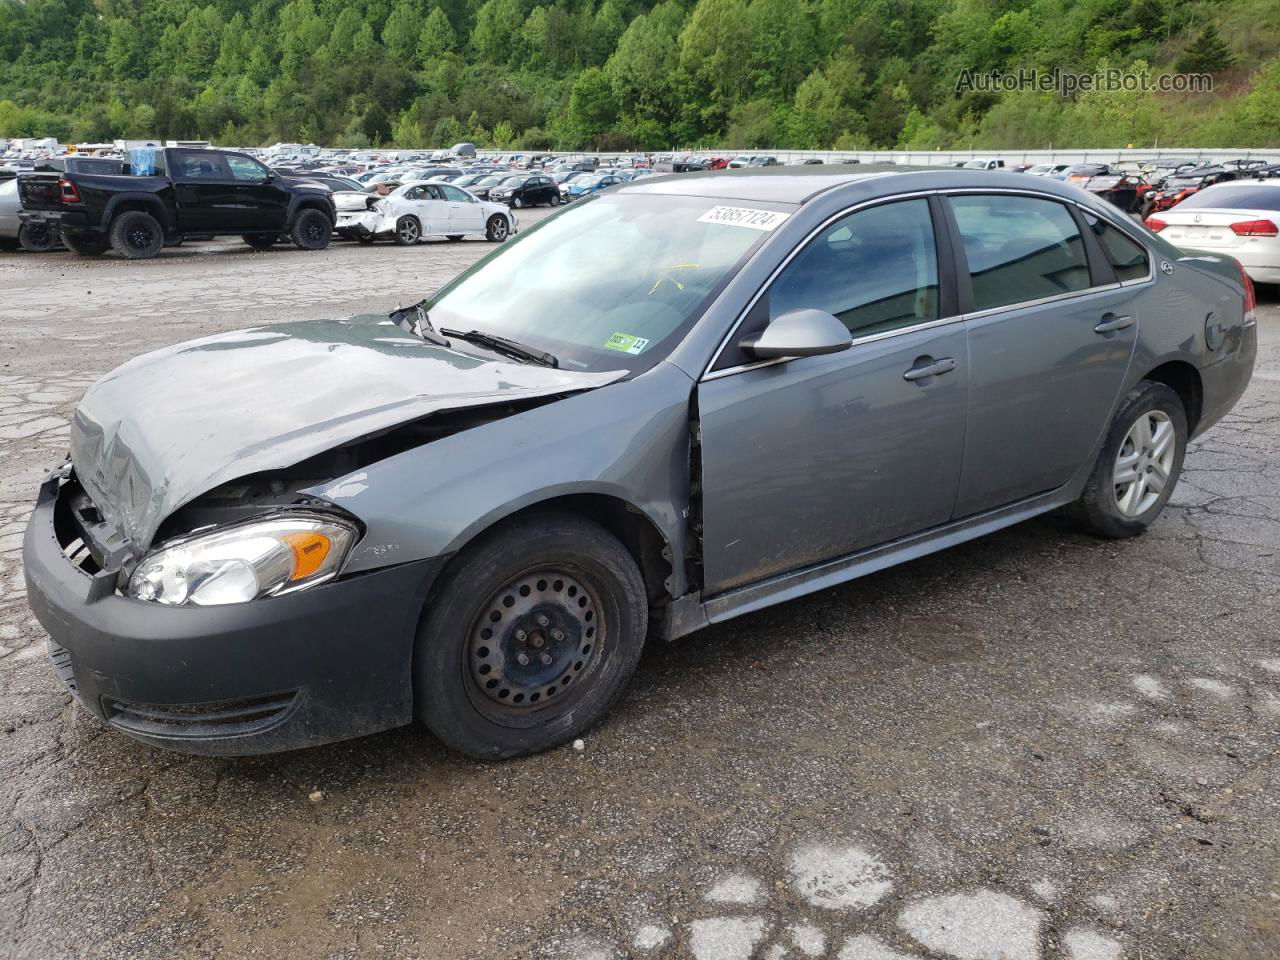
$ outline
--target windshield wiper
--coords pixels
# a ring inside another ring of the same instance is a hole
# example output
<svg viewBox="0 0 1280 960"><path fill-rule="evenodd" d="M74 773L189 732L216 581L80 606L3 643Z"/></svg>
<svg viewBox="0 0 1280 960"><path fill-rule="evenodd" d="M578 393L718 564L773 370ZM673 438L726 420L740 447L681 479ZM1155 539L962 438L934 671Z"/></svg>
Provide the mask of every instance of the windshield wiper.
<svg viewBox="0 0 1280 960"><path fill-rule="evenodd" d="M559 367L558 357L550 353L533 349L514 340L476 330L462 331L446 328L442 332L446 335L489 348L516 358L555 368Z"/></svg>
<svg viewBox="0 0 1280 960"><path fill-rule="evenodd" d="M431 322L424 306L426 299L411 306L394 311L390 316L401 328L427 342L438 346L451 347L450 342L438 333Z"/></svg>

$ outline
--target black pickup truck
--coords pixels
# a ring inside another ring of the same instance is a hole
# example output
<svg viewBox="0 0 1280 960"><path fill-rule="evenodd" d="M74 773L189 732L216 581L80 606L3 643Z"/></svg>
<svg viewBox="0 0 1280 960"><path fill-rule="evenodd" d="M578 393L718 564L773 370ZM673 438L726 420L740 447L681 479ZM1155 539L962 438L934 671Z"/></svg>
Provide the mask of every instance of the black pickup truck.
<svg viewBox="0 0 1280 960"><path fill-rule="evenodd" d="M155 257L165 244L202 236L239 235L252 247L265 250L285 236L301 249L316 250L329 246L336 215L330 189L319 185L278 176L248 155L218 150L177 148L154 151L140 167L138 160L122 168L122 173L40 172L19 176L22 221L56 227L66 247L82 255L99 255L110 249L131 260Z"/></svg>

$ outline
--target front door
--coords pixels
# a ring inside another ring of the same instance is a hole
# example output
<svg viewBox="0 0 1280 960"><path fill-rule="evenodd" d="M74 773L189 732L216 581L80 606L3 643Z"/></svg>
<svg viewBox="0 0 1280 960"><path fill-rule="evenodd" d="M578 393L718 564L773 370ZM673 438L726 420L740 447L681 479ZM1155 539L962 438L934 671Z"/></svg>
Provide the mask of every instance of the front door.
<svg viewBox="0 0 1280 960"><path fill-rule="evenodd" d="M234 184L240 217L245 229L283 231L287 222L290 193L273 177L268 169L253 159L242 155L227 154L226 164Z"/></svg>
<svg viewBox="0 0 1280 960"><path fill-rule="evenodd" d="M450 227L449 233L455 235L478 234L485 230L483 210L473 197L461 189L450 184L442 184L441 188L447 204Z"/></svg>
<svg viewBox="0 0 1280 960"><path fill-rule="evenodd" d="M972 311L967 322L970 387L964 463L955 515L969 516L1062 486L1085 464L1107 426L1132 355L1140 322L1140 287L1116 286L1116 273L1109 263L1090 262L1079 223L1065 204L1050 199L1011 194L953 196L949 198L972 291Z"/></svg>
<svg viewBox="0 0 1280 960"><path fill-rule="evenodd" d="M847 554L946 522L951 517L960 475L969 380L963 323L951 318L951 292L940 288L934 222L927 199L910 199L862 209L832 223L805 246L752 307L733 342L788 311L807 307L825 310L845 322L854 338L852 348L838 354L755 364L732 343L698 388L703 490L704 595L708 596Z"/></svg>

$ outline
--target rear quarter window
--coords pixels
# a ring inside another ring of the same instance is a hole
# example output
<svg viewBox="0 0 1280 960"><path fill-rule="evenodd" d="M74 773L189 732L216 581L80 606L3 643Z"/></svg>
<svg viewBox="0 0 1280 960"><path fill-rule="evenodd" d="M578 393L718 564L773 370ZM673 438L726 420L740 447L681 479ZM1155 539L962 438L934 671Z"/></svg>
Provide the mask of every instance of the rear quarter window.
<svg viewBox="0 0 1280 960"><path fill-rule="evenodd" d="M1121 282L1146 278L1150 271L1149 258L1144 247L1121 230L1102 219L1085 211L1085 219L1096 236L1115 272Z"/></svg>

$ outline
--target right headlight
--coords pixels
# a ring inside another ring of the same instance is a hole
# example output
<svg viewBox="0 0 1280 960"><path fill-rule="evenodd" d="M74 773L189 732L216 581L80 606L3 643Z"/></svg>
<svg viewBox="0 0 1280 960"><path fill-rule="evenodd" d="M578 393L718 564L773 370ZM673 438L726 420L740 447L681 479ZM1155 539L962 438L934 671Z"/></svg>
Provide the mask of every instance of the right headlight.
<svg viewBox="0 0 1280 960"><path fill-rule="evenodd" d="M216 605L245 602L262 597L280 595L326 582L337 575L359 534L352 524L334 517L300 513L225 527L165 546L145 556L130 578L126 594L135 598L168 605Z"/></svg>

